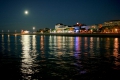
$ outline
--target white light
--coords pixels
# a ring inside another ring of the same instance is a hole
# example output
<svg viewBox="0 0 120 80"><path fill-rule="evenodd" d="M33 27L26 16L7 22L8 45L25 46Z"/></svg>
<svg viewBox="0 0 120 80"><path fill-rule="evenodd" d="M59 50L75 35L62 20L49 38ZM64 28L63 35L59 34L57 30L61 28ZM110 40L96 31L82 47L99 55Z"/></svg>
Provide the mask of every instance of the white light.
<svg viewBox="0 0 120 80"><path fill-rule="evenodd" d="M35 28L36 27L33 27L33 31Z"/></svg>
<svg viewBox="0 0 120 80"><path fill-rule="evenodd" d="M26 30L25 32L24 30L24 33L28 33L30 32Z"/></svg>
<svg viewBox="0 0 120 80"><path fill-rule="evenodd" d="M25 14L28 14L28 11L25 11Z"/></svg>

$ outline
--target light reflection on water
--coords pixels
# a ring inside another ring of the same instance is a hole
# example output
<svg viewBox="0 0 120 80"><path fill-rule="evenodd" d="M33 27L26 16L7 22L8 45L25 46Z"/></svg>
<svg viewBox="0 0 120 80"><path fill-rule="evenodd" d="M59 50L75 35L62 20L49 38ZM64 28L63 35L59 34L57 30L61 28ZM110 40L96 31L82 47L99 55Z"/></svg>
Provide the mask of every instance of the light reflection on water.
<svg viewBox="0 0 120 80"><path fill-rule="evenodd" d="M7 40L8 44L8 51L10 51L10 35L8 35L8 42Z"/></svg>
<svg viewBox="0 0 120 80"><path fill-rule="evenodd" d="M1 47L0 45L2 55L9 53L9 55L7 55L11 60L8 62L12 61L12 59L17 58L21 58L19 59L18 59L19 65L16 65L20 67L20 69L19 74L20 72L22 79L27 79L27 80L31 79L35 79L46 78L43 76L50 77L56 77L56 76L62 79L72 79L73 76L84 74L97 72L98 67L102 72L103 67L108 68L104 65L101 65L107 62L107 64L111 64L112 65L108 67L112 67L114 69L120 70L120 45L120 38L112 38L92 37L79 37L57 36L31 35L23 35L19 36L15 35L16 36L10 35L1 35L0 37ZM2 57L2 58L7 65L7 60L3 59L7 57ZM102 66L100 69L98 65L100 65Z"/></svg>
<svg viewBox="0 0 120 80"><path fill-rule="evenodd" d="M37 55L36 51L37 53L36 47L37 43L36 42L36 35L31 35L33 36L27 35L22 35L21 37L22 49L23 53L22 51L22 55L21 59L22 57L21 66L21 71L23 74L22 78L23 77L25 79L31 79L31 76L30 75L26 76L28 74L35 74L33 73L38 72L38 69L34 70L34 66L35 67L39 65L35 64L36 59Z"/></svg>
<svg viewBox="0 0 120 80"><path fill-rule="evenodd" d="M2 48L1 51L2 49L2 54L4 54L4 48L5 50L4 45L4 35L2 35L2 39L1 44Z"/></svg>

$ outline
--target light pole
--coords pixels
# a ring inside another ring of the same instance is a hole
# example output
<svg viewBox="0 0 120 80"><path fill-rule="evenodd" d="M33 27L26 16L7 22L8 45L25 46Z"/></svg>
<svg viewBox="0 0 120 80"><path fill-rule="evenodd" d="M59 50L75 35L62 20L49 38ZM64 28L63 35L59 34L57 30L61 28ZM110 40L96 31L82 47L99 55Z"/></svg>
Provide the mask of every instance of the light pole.
<svg viewBox="0 0 120 80"><path fill-rule="evenodd" d="M34 34L35 27L33 27L33 32Z"/></svg>
<svg viewBox="0 0 120 80"><path fill-rule="evenodd" d="M16 29L15 32L16 34Z"/></svg>
<svg viewBox="0 0 120 80"><path fill-rule="evenodd" d="M51 30L50 28L50 32L51 34Z"/></svg>

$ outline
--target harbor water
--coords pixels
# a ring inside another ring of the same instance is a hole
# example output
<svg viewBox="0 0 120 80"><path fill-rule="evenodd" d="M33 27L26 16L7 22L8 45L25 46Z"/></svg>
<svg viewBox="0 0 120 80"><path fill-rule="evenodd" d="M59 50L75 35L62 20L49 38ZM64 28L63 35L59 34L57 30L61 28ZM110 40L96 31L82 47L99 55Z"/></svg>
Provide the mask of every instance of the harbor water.
<svg viewBox="0 0 120 80"><path fill-rule="evenodd" d="M45 36L46 35L0 35L0 80L7 80L5 79L14 80L99 80L105 79L114 80L119 80L120 70L120 38L116 37L90 37L70 36L57 36L53 35L53 36L49 35Z"/></svg>

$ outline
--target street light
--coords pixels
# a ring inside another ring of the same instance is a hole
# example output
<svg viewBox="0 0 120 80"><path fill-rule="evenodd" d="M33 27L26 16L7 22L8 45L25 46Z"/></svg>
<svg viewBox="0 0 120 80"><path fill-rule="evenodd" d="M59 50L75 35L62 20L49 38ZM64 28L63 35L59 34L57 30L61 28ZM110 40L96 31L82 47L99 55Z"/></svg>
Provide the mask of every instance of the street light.
<svg viewBox="0 0 120 80"><path fill-rule="evenodd" d="M50 32L51 34L51 30L50 28Z"/></svg>
<svg viewBox="0 0 120 80"><path fill-rule="evenodd" d="M77 26L79 24L77 21Z"/></svg>
<svg viewBox="0 0 120 80"><path fill-rule="evenodd" d="M35 28L34 26L33 29L33 33L35 29Z"/></svg>
<svg viewBox="0 0 120 80"><path fill-rule="evenodd" d="M15 32L16 34L16 29Z"/></svg>

